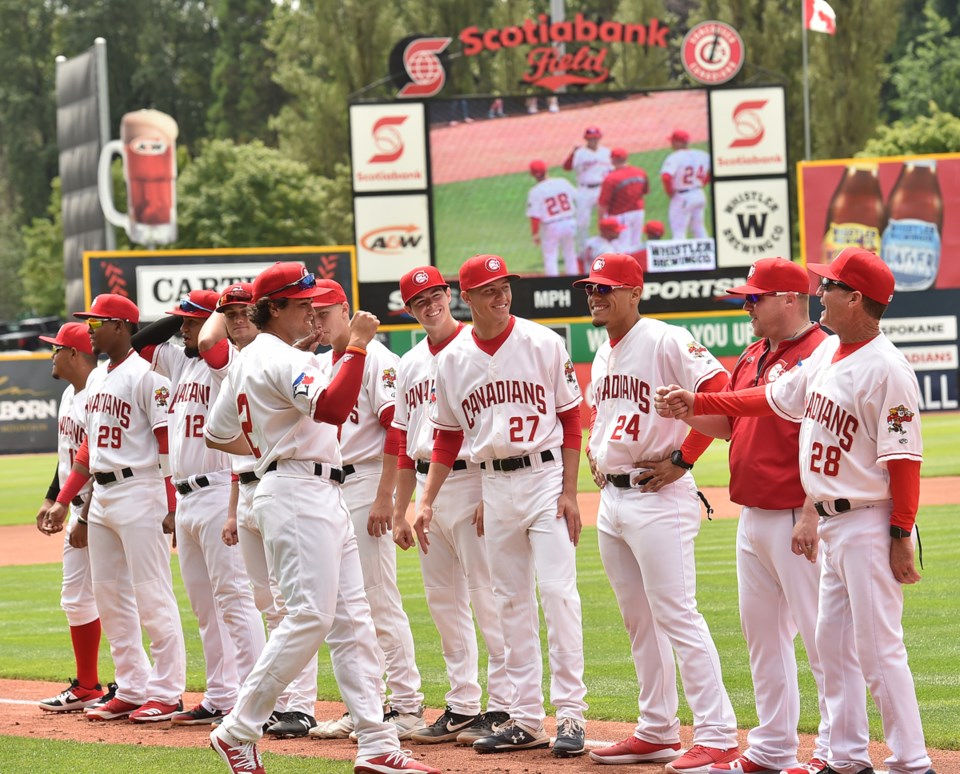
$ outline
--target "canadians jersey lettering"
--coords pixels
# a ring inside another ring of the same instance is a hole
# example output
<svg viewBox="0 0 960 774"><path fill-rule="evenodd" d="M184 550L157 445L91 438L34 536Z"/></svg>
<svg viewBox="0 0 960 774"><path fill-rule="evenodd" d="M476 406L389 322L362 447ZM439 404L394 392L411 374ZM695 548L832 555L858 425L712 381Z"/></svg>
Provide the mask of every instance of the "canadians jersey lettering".
<svg viewBox="0 0 960 774"><path fill-rule="evenodd" d="M340 428L340 445L343 464L354 464L365 461L382 459L386 430L380 422L380 418L384 411L395 404L397 371L400 358L378 341L372 339L368 344L362 384L358 399L347 420ZM317 356L327 384L333 379L346 355L339 357L334 361L334 354L332 350Z"/></svg>
<svg viewBox="0 0 960 774"><path fill-rule="evenodd" d="M167 425L171 393L169 380L152 371L148 363L131 350L121 363L111 369L107 362L94 369L88 378L86 387L85 420L90 458L89 471L94 472L111 472L128 467L134 469L155 468L159 472L159 451L154 429Z"/></svg>
<svg viewBox="0 0 960 774"><path fill-rule="evenodd" d="M681 446L688 432L687 426L672 419L660 417L653 408L654 392L659 385L672 383L694 392L703 383L724 370L721 364L683 328L649 318L641 318L614 347L606 340L598 350L591 370L591 386L596 415L588 446L600 472L607 474L625 473L634 469L636 460L665 458Z"/></svg>
<svg viewBox="0 0 960 774"><path fill-rule="evenodd" d="M661 168L661 176L670 175L674 192L681 192L701 188L709 178L711 170L711 162L709 154L700 149L687 148L673 151L665 160Z"/></svg>
<svg viewBox="0 0 960 774"><path fill-rule="evenodd" d="M527 217L539 219L543 225L575 218L575 203L576 191L568 180L559 177L544 179L532 187L528 193L526 209Z"/></svg>
<svg viewBox="0 0 960 774"><path fill-rule="evenodd" d="M84 409L86 398L86 387L77 392L72 384L68 384L61 397L58 412L58 477L61 488L70 474L75 456L86 436L86 429L84 423ZM92 478L81 489L79 495L87 502L92 488Z"/></svg>
<svg viewBox="0 0 960 774"><path fill-rule="evenodd" d="M595 151L586 146L580 146L574 152L572 162L572 168L575 174L578 185L599 186L605 177L612 170L611 149L599 145Z"/></svg>
<svg viewBox="0 0 960 774"><path fill-rule="evenodd" d="M511 317L509 334L492 356L479 347L472 333L460 336L438 355L435 385L436 399L430 420L438 429L464 432L463 455L473 462L526 455L536 452L560 449L564 433L557 414L578 406L582 399L574 367L561 338L548 328L522 318Z"/></svg>
<svg viewBox="0 0 960 774"><path fill-rule="evenodd" d="M836 362L831 362L839 346L839 337L830 336L799 367L767 386L767 400L776 413L785 419L800 423L800 471L804 489L815 501L842 499L876 501L892 498L886 462L893 458L923 461L919 406L919 388L915 374L903 355L884 334L880 334L867 344Z"/></svg>
<svg viewBox="0 0 960 774"><path fill-rule="evenodd" d="M261 478L271 463L279 459L309 460L339 466L341 461L336 426L313 421L317 400L328 385L315 355L297 350L271 333L261 332L254 340L236 355L207 420L205 435L215 442L227 443L243 436L257 457L255 472Z"/></svg>
<svg viewBox="0 0 960 774"><path fill-rule="evenodd" d="M397 378L397 400L393 426L406 431L407 445L405 452L412 460L430 461L434 445L435 429L430 420L430 411L435 399L435 382L437 367L437 356L431 350L429 340L424 338L401 358ZM464 336L471 336L472 327L463 325L446 344L445 349Z"/></svg>
<svg viewBox="0 0 960 774"><path fill-rule="evenodd" d="M170 410L173 420L168 434L171 471L174 482L184 480L191 476L228 470L230 464L226 453L206 447L203 435L203 429L207 415L219 391L219 379L215 379L209 367L200 357L188 357L183 348L169 343L163 343L153 349L152 362L153 370L170 379L172 395Z"/></svg>

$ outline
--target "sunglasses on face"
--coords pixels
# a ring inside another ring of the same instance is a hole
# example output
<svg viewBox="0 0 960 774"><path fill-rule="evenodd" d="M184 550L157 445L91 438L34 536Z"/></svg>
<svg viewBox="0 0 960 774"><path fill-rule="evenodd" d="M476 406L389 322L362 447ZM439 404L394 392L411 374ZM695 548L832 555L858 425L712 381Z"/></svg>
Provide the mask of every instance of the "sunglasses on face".
<svg viewBox="0 0 960 774"><path fill-rule="evenodd" d="M64 349L68 349L70 348L65 346L59 345L51 345L52 349L52 355L54 356Z"/></svg>
<svg viewBox="0 0 960 774"><path fill-rule="evenodd" d="M745 294L744 297L745 301L754 304L758 303L759 300L765 297L773 297L786 295L788 292L768 292L770 293L754 294Z"/></svg>
<svg viewBox="0 0 960 774"><path fill-rule="evenodd" d="M821 286L825 291L831 287L835 287L848 292L853 292L854 288L842 282L825 277L821 277Z"/></svg>
<svg viewBox="0 0 960 774"><path fill-rule="evenodd" d="M182 312L198 312L212 314L213 310L207 308L189 299L189 297L184 296L179 300L178 307Z"/></svg>
<svg viewBox="0 0 960 774"><path fill-rule="evenodd" d="M295 281L287 284L265 294L265 295L270 296L290 288L296 288L299 290L306 290L316 287L316 279L313 273L308 273Z"/></svg>
<svg viewBox="0 0 960 774"><path fill-rule="evenodd" d="M595 294L602 295L608 295L616 289L627 287L623 285L614 286L592 283L588 283L582 286L587 296Z"/></svg>
<svg viewBox="0 0 960 774"><path fill-rule="evenodd" d="M93 330L97 330L101 328L105 323L110 322L118 322L119 320L115 318L91 318L87 320L88 329Z"/></svg>

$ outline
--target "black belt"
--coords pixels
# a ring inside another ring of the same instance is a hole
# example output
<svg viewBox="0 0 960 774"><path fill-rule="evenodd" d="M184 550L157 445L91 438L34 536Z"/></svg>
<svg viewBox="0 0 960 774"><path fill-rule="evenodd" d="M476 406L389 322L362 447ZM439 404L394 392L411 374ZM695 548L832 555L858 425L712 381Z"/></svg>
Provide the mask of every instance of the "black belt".
<svg viewBox="0 0 960 774"><path fill-rule="evenodd" d="M425 475L428 474L431 463L423 460L416 460L416 472ZM468 466L466 461L461 459L457 459L452 466L452 471L457 471L466 470Z"/></svg>
<svg viewBox="0 0 960 774"><path fill-rule="evenodd" d="M82 496L78 495L71 500L72 505L79 507L83 506L84 502Z"/></svg>
<svg viewBox="0 0 960 774"><path fill-rule="evenodd" d="M698 189L681 189L676 191L674 192L676 193L685 193Z"/></svg>
<svg viewBox="0 0 960 774"><path fill-rule="evenodd" d="M195 477L195 487L186 481L177 483L174 485L178 493L182 495L188 494L196 489L200 489L210 486L210 482L205 475Z"/></svg>
<svg viewBox="0 0 960 774"><path fill-rule="evenodd" d="M583 187L592 188L596 188L601 186L601 183L594 184L590 184L582 183L584 184L579 184Z"/></svg>
<svg viewBox="0 0 960 774"><path fill-rule="evenodd" d="M117 472L94 473L94 477L97 483L101 485L111 484L123 479L133 477L134 474L132 468L126 467Z"/></svg>
<svg viewBox="0 0 960 774"><path fill-rule="evenodd" d="M255 482L259 480L259 478L252 470L247 472L242 472L238 474L239 481L244 484L247 484Z"/></svg>
<svg viewBox="0 0 960 774"><path fill-rule="evenodd" d="M835 513L830 513L826 508L824 502L815 502L815 508L818 514L822 517L828 517L851 510L851 506L850 501L844 498L841 498L836 500L832 501L832 506ZM830 504L828 501L826 504Z"/></svg>
<svg viewBox="0 0 960 774"><path fill-rule="evenodd" d="M323 478L328 477L337 483L342 483L347 475L354 472L355 468L351 465L344 466L343 469L332 467L329 468L329 477L324 473L323 466L318 463L314 463L313 475ZM275 461L267 466L266 472L272 472L277 470L277 462Z"/></svg>
<svg viewBox="0 0 960 774"><path fill-rule="evenodd" d="M631 483L631 474L626 473L622 474L609 474L605 476L607 481L615 487L620 488L629 488L642 487L654 478L652 475L639 480L634 484Z"/></svg>
<svg viewBox="0 0 960 774"><path fill-rule="evenodd" d="M549 462L555 459L553 453L549 450L537 454L511 458L501 459L496 459L491 462L494 471L503 472L510 472L531 466L531 456L535 457L539 456L543 462ZM481 469L487 470L488 462L481 462Z"/></svg>

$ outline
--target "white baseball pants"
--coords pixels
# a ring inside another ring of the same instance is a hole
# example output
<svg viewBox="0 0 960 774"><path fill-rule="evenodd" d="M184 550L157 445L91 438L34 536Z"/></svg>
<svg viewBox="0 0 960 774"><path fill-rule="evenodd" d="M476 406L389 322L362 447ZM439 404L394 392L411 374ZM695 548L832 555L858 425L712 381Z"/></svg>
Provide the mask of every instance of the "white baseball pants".
<svg viewBox="0 0 960 774"><path fill-rule="evenodd" d="M444 698L454 713L465 715L479 714L481 707L481 687L478 680L478 647L473 618L474 613L488 650L487 684L488 688L487 711L509 712L513 692L506 671L503 633L492 589L485 539L476 535L476 526L470 521L482 499L480 470L475 467L467 470L452 471L434 501L429 553L419 553L427 604L440 636L450 689ZM426 475L417 474L417 499L421 498Z"/></svg>
<svg viewBox="0 0 960 774"><path fill-rule="evenodd" d="M643 229L645 221L645 209L638 209L621 213L615 216L618 222L625 227L618 240L621 247L621 252L631 253L641 249L644 244L644 238Z"/></svg>
<svg viewBox="0 0 960 774"><path fill-rule="evenodd" d="M705 215L706 198L702 188L696 188L685 191L678 191L671 198L668 210L668 217L670 224L672 239L686 239L689 230L691 238L700 239L706 238L707 234L704 221Z"/></svg>
<svg viewBox="0 0 960 774"><path fill-rule="evenodd" d="M88 548L77 549L70 545L69 538L76 526L76 519L83 508L70 505L70 519L64 531L63 546L62 581L60 602L70 627L81 626L92 622L99 617L94 597Z"/></svg>
<svg viewBox="0 0 960 774"><path fill-rule="evenodd" d="M654 744L673 744L679 741L678 699L674 660L675 651L686 698L694 719L694 743L724 749L737 746L735 714L722 681L720 661L707 624L697 607L694 541L701 524L700 507L693 478L688 474L657 492L643 493L636 489L618 489L609 484L602 489L598 521L600 554L630 637L634 662L640 688L639 699L640 715L634 736Z"/></svg>
<svg viewBox="0 0 960 774"><path fill-rule="evenodd" d="M579 265L575 243L576 229L576 222L573 216L565 219L543 224L540 231L541 245L546 276L559 276L558 254L562 251L564 262L564 272L568 275L573 275L579 273Z"/></svg>
<svg viewBox="0 0 960 774"><path fill-rule="evenodd" d="M589 236L600 194L601 186L598 184L594 186L578 185L576 191L576 201L577 243L581 250Z"/></svg>

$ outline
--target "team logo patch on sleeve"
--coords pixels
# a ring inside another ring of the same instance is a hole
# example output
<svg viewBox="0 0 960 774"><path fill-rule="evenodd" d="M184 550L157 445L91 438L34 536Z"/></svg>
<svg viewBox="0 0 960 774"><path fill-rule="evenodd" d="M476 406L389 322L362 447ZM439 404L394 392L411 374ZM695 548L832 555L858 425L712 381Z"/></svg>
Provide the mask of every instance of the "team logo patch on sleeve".
<svg viewBox="0 0 960 774"><path fill-rule="evenodd" d="M576 371L571 359L568 359L564 365L564 375L567 382L572 385L577 385Z"/></svg>
<svg viewBox="0 0 960 774"><path fill-rule="evenodd" d="M384 387L391 390L395 390L395 384L397 375L395 368L392 367L384 369L381 376L381 380Z"/></svg>
<svg viewBox="0 0 960 774"><path fill-rule="evenodd" d="M705 357L708 353L707 348L695 342L690 342L687 347L689 353L695 358L700 359Z"/></svg>
<svg viewBox="0 0 960 774"><path fill-rule="evenodd" d="M167 407L170 394L168 387L163 386L155 390L154 399L158 407Z"/></svg>
<svg viewBox="0 0 960 774"><path fill-rule="evenodd" d="M306 396L309 392L309 387L314 383L314 377L306 375L305 372L303 372L293 381L293 397Z"/></svg>
<svg viewBox="0 0 960 774"><path fill-rule="evenodd" d="M888 426L888 432L894 432L903 435L907 434L903 426L906 423L911 423L915 413L902 404L888 410L887 420Z"/></svg>

